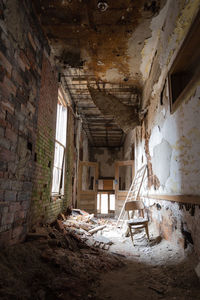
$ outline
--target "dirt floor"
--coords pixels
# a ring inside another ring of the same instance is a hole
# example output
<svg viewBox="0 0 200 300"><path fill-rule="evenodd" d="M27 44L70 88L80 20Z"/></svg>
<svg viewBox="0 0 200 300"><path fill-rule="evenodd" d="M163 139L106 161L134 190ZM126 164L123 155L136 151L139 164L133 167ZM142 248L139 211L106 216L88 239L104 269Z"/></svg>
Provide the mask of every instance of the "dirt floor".
<svg viewBox="0 0 200 300"><path fill-rule="evenodd" d="M112 299L118 300L127 299L200 299L200 283L194 269L198 262L193 252L192 246L188 246L186 251L174 246L160 237L151 236L150 242L147 241L145 234L141 231L135 235L135 247L131 242L130 237L126 238L112 224L95 234L92 238L103 239L108 239L111 245L108 250L103 250L90 245L91 239L83 239L62 225L61 220L51 225L37 228L36 232L28 235L26 242L0 251L0 299L29 299L48 300L89 299L93 300Z"/></svg>
<svg viewBox="0 0 200 300"><path fill-rule="evenodd" d="M109 237L114 242L108 251L117 253L126 257L125 266L117 270L113 271L101 276L96 292L97 299L113 299L117 300L126 299L134 299L138 300L149 299L175 299L180 300L187 299L200 299L200 282L195 272L195 268L199 262L193 252L191 244L184 250L176 245L176 246L160 237L151 235L149 243L144 232L139 232L134 235L134 247L130 238L123 238L120 231L109 231L105 229L103 235Z"/></svg>

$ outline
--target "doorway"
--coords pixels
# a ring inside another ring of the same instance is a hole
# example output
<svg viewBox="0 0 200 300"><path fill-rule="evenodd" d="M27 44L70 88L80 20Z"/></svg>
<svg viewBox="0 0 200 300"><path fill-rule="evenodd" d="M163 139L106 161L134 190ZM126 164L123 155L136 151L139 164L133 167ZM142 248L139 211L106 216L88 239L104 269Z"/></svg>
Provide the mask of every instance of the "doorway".
<svg viewBox="0 0 200 300"><path fill-rule="evenodd" d="M115 214L118 215L119 215L120 212L127 195L128 191L130 187L135 174L134 169L134 160L130 160L126 161L116 161L115 164L115 197L116 201L115 206Z"/></svg>
<svg viewBox="0 0 200 300"><path fill-rule="evenodd" d="M110 214L114 215L115 211L115 195L114 193L106 192L98 192L97 197L97 212L100 214L106 215Z"/></svg>
<svg viewBox="0 0 200 300"><path fill-rule="evenodd" d="M92 162L88 162L84 161L84 162L80 161L79 164L79 170L78 191L78 198L77 207L81 209L85 210L90 213L96 213L97 211L97 196L98 176L98 163Z"/></svg>

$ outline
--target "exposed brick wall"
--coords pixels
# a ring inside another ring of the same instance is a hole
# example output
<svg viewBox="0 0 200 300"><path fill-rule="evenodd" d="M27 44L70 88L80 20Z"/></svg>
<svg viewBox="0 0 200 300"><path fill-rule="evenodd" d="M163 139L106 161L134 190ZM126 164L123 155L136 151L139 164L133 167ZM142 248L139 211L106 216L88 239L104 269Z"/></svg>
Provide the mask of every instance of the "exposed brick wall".
<svg viewBox="0 0 200 300"><path fill-rule="evenodd" d="M30 213L31 224L42 222L50 221L56 217L62 207L62 201L57 200L55 201L51 199L51 192L52 172L54 153L56 122L56 116L58 97L58 85L57 74L53 68L45 55L43 57L42 72L40 92L38 111L37 132L35 152L35 165L36 163L34 178L33 192L32 196L31 215Z"/></svg>
<svg viewBox="0 0 200 300"><path fill-rule="evenodd" d="M27 228L27 217L30 205L32 189L32 176L34 172L35 132L37 117L37 109L39 90L41 78L42 55L45 47L47 52L46 42L32 12L30 1L9 1L0 1L0 108L0 234L0 244L9 243L11 244L24 239ZM23 24L20 23L23 19Z"/></svg>
<svg viewBox="0 0 200 300"><path fill-rule="evenodd" d="M55 126L56 110L58 86L57 85L57 75L52 68L48 59L49 51L48 44L43 34L40 26L33 12L31 0L2 0L0 3L0 245L11 244L24 240L27 231L29 227L30 221L34 222L44 220L49 220L56 216L61 210L63 206L63 200L58 200L55 202L51 202L50 195L54 148Z"/></svg>
<svg viewBox="0 0 200 300"><path fill-rule="evenodd" d="M29 228L36 223L53 221L61 211L67 207L72 201L72 179L74 175L74 167L76 159L76 154L74 144L74 118L69 109L68 117L68 133L66 157L65 194L64 199L51 199L51 193L52 173L54 154L57 103L58 93L57 72L50 62L50 49L32 8L32 1L26 0L1 0L0 5L0 246L23 241Z"/></svg>

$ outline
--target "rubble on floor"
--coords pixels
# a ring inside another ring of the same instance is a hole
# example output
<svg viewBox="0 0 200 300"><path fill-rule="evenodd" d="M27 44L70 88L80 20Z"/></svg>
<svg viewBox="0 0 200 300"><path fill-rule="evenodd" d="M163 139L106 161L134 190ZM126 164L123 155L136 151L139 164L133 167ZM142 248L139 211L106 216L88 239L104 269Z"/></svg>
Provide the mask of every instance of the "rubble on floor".
<svg viewBox="0 0 200 300"><path fill-rule="evenodd" d="M89 299L94 300L109 299L113 300L130 299L174 299L178 300L199 299L200 287L198 278L199 266L193 251L192 244L185 253L180 247L165 240L160 236L154 236L150 225L150 241L148 241L144 230L135 231L133 247L130 237L125 236L126 229L122 230L116 227L116 219L96 218L92 214L79 210L72 210L70 214L60 214L58 218L53 224L38 227L28 234L26 242L5 249L0 252L0 299L7 300L17 299L22 300L30 299L35 300L74 300L79 299L84 300Z"/></svg>
<svg viewBox="0 0 200 300"><path fill-rule="evenodd" d="M91 246L98 247L107 250L109 249L109 247L112 243L108 238L101 236L102 237L98 237L94 234L96 234L104 229L108 226L115 226L115 220L99 218L94 217L94 214L90 214L82 210L78 209L72 209L71 214L67 216L60 214L60 217L63 221L61 226L64 226L67 231L74 234L79 238L82 240L86 241L87 244Z"/></svg>
<svg viewBox="0 0 200 300"><path fill-rule="evenodd" d="M195 268L197 259L193 252L193 246L189 245L185 251L179 245L163 239L161 235L155 235L150 223L149 225L150 233L150 240L148 241L145 231L140 229L135 230L134 239L134 247L130 237L126 237L126 225L120 229L116 227L116 219L95 219L95 223L92 222L93 216L88 216L83 219L91 229L86 230L85 240L92 245L97 245L94 243L104 244L103 248L121 258L126 258L124 267L119 270L112 271L100 276L100 280L96 289L95 299L109 299L118 300L131 298L139 300L148 299L174 299L178 300L187 299L197 299L200 292L200 287L197 275L195 273ZM107 225L99 229L91 236L88 232L103 225ZM77 220L74 222L81 227ZM197 274L199 269L196 269ZM76 227L75 231L78 232Z"/></svg>
<svg viewBox="0 0 200 300"><path fill-rule="evenodd" d="M46 299L50 300L53 299L94 299L92 286L99 277L100 273L107 272L124 264L122 259L116 255L112 255L106 251L87 245L82 237L75 232L72 227L66 227L60 219L52 224L41 227L37 227L34 231L27 236L27 241L23 243L4 249L0 253L0 298L5 300L10 299L37 299L41 300Z"/></svg>

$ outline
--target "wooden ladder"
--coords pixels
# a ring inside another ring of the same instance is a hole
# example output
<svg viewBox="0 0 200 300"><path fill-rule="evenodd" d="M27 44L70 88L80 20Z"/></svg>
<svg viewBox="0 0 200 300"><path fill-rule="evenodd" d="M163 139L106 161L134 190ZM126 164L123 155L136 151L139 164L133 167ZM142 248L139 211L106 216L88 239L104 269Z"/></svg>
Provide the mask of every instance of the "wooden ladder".
<svg viewBox="0 0 200 300"><path fill-rule="evenodd" d="M129 190L128 192L124 203L117 221L116 227L118 227L118 225L121 228L123 224L125 216L125 205L128 201L139 200L140 191L142 186L145 174L147 167L145 163L139 170L138 170L133 180ZM122 222L120 226L119 225L119 222Z"/></svg>

